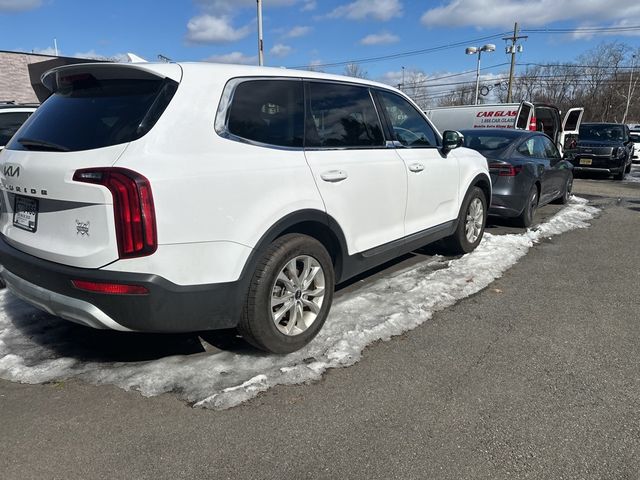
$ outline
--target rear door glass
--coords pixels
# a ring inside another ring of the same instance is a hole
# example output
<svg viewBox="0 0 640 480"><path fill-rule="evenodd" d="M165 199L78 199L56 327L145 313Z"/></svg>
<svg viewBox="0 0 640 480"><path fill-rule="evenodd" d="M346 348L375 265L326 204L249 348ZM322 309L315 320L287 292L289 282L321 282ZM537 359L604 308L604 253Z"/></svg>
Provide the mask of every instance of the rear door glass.
<svg viewBox="0 0 640 480"><path fill-rule="evenodd" d="M127 79L117 78L97 78L90 73L62 77L57 89L25 123L19 138L13 138L7 147L13 150L34 150L77 151L94 149L133 141L145 135L155 124L171 100L178 86L177 82L150 75L146 78Z"/></svg>
<svg viewBox="0 0 640 480"><path fill-rule="evenodd" d="M346 148L355 147L363 148L384 146L384 141L381 125L370 94L368 88L350 85L308 81L309 111L310 117L307 122L306 135L306 147Z"/></svg>

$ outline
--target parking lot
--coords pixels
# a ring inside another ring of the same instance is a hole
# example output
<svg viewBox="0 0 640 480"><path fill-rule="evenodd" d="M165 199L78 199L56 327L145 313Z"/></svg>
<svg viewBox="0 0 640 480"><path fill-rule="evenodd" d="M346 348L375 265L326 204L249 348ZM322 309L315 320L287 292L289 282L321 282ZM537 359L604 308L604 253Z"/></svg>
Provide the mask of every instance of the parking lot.
<svg viewBox="0 0 640 480"><path fill-rule="evenodd" d="M564 209L553 204L538 211L537 224L528 233L502 222L489 222L487 246L460 260L439 256L432 250L420 251L341 287L327 330L302 353L279 357L258 354L229 333L206 336L125 335L88 330L48 317L3 293L2 372L0 383L0 462L6 479L66 478L330 478L637 478L640 426L637 352L640 340L637 318L640 302L637 295L639 257L633 253L640 229L640 169L637 165L624 183L595 177L575 180L574 193L590 201L589 207L575 202Z"/></svg>

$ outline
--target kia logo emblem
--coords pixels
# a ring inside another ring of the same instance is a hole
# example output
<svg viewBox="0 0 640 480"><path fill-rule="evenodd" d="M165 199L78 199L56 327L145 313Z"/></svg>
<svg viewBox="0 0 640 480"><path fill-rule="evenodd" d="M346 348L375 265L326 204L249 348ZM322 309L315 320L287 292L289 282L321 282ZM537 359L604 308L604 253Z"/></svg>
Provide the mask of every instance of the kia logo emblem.
<svg viewBox="0 0 640 480"><path fill-rule="evenodd" d="M6 165L5 164L3 172L5 176L14 177L19 177L20 173L20 166Z"/></svg>

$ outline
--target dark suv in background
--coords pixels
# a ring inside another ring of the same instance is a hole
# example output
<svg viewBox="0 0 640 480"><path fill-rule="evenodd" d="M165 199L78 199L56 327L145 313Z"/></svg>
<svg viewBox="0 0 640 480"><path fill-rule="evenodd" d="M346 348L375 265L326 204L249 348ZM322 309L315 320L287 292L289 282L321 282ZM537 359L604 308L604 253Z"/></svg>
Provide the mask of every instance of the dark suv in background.
<svg viewBox="0 0 640 480"><path fill-rule="evenodd" d="M605 172L614 175L615 180L622 180L626 173L630 173L634 146L630 136L628 125L611 123L584 123L580 126L577 147L571 152L567 154L567 158L574 166L574 172L584 171L589 172Z"/></svg>

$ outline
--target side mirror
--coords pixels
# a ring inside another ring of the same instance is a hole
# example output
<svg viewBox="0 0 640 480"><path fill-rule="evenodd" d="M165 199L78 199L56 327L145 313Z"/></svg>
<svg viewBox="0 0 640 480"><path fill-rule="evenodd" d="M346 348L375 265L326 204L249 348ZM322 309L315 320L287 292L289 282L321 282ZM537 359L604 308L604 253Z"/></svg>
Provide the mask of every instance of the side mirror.
<svg viewBox="0 0 640 480"><path fill-rule="evenodd" d="M450 151L463 145L464 140L464 136L459 132L450 130L443 131L443 138L442 153L446 155Z"/></svg>

